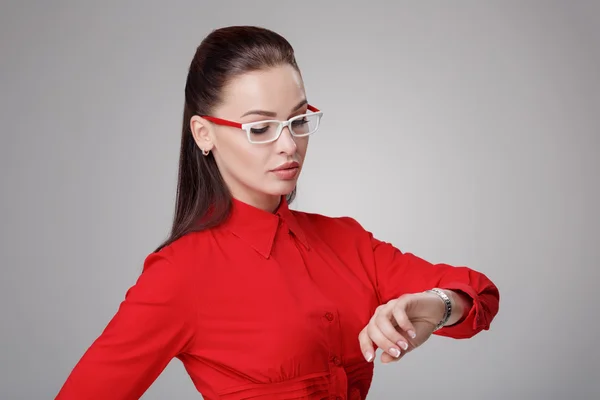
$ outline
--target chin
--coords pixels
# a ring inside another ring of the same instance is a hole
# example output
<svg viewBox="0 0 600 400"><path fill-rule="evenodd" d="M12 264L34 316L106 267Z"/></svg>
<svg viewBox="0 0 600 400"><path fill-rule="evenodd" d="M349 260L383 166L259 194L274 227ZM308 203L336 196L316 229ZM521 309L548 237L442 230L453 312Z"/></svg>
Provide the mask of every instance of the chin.
<svg viewBox="0 0 600 400"><path fill-rule="evenodd" d="M297 184L297 180L291 180L289 181L282 181L277 184L273 185L268 190L264 191L269 194L278 196L287 195L291 193L295 188Z"/></svg>

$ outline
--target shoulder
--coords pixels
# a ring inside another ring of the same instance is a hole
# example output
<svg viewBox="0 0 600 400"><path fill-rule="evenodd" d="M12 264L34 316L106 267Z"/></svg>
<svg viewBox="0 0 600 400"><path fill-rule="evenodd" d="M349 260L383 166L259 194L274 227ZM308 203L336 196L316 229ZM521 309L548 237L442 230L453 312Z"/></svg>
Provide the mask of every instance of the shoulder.
<svg viewBox="0 0 600 400"><path fill-rule="evenodd" d="M292 210L293 214L302 226L311 230L315 230L321 232L334 233L348 235L355 235L359 237L369 236L369 233L357 219L348 215L335 216L325 215L320 213Z"/></svg>
<svg viewBox="0 0 600 400"><path fill-rule="evenodd" d="M189 281L197 272L200 265L198 261L203 259L202 254L206 248L207 242L206 238L211 234L204 231L190 233L183 236L170 243L158 250L147 254L143 263L142 275L149 274L158 276L166 281L182 284Z"/></svg>

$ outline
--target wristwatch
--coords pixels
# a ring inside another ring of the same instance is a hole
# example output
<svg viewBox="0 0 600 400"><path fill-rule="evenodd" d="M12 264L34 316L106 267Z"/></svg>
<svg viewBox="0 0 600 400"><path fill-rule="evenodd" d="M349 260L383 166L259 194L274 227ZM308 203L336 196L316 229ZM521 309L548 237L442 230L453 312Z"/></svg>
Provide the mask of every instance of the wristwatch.
<svg viewBox="0 0 600 400"><path fill-rule="evenodd" d="M426 291L427 292L434 293L444 302L445 308L445 312L443 317L437 325L434 330L434 332L438 330L444 326L450 318L452 311L452 303L450 299L444 292L444 291L438 288L434 288Z"/></svg>

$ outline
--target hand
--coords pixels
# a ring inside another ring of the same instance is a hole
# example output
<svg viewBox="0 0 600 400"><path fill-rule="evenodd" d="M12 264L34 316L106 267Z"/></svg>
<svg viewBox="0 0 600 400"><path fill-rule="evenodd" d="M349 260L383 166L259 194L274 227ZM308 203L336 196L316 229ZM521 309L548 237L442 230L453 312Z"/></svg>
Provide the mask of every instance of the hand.
<svg viewBox="0 0 600 400"><path fill-rule="evenodd" d="M425 293L406 294L385 304L378 307L369 322L359 334L359 343L364 356L370 363L375 357L375 346L383 350L381 357L382 364L400 360L404 355L422 344L429 338L444 315L445 309L444 303L435 293Z"/></svg>

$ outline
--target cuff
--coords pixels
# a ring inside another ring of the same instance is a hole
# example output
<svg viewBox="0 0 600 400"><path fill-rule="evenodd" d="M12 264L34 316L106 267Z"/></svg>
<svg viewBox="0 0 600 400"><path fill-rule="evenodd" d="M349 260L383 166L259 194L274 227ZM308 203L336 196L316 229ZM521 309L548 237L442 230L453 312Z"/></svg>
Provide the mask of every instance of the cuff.
<svg viewBox="0 0 600 400"><path fill-rule="evenodd" d="M460 321L454 325L442 327L438 331L434 332L435 335L450 337L459 339L472 337L480 331L489 329L489 324L485 315L485 310L478 294L470 285L458 282L439 286L440 289L450 290L460 292L468 296L472 300L472 305L466 316Z"/></svg>

